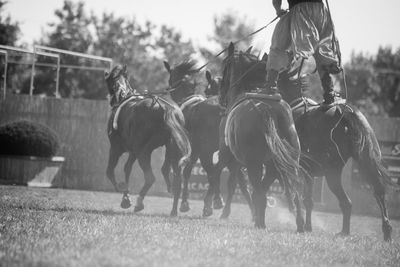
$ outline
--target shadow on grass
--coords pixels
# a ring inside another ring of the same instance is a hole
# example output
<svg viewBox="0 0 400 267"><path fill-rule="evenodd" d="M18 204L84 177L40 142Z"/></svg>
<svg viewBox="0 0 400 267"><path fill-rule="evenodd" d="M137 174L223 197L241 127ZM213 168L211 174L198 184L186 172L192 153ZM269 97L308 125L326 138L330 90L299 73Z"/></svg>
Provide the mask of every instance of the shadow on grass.
<svg viewBox="0 0 400 267"><path fill-rule="evenodd" d="M137 212L126 210L119 210L121 211L109 209L100 210L79 208L63 207L45 207L34 205L26 205L20 204L22 205L0 205L0 209L13 209L28 210L41 211L45 211L62 212L60 213L69 212L75 212L91 214L95 215L112 216L133 216L154 218L155 217L171 219L199 220L207 219L200 216L180 215L176 217L172 217L168 214L160 213L154 213L150 214Z"/></svg>

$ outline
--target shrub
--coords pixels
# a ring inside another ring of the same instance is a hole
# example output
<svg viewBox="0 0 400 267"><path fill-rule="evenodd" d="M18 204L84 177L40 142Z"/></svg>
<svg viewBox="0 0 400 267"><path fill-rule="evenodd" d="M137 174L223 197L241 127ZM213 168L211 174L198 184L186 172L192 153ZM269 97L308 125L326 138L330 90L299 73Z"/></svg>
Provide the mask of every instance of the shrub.
<svg viewBox="0 0 400 267"><path fill-rule="evenodd" d="M0 126L0 155L36 156L39 157L51 157L55 155L59 148L59 142L57 134L52 130L46 126L39 123L26 120L21 120L5 124Z"/></svg>

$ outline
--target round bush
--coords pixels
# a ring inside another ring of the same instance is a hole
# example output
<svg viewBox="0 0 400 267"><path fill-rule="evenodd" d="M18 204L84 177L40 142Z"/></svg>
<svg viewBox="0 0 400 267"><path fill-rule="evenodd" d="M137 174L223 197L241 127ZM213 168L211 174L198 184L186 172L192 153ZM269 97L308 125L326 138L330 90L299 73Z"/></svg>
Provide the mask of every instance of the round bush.
<svg viewBox="0 0 400 267"><path fill-rule="evenodd" d="M39 157L50 157L55 156L59 148L59 141L56 133L48 127L39 123L25 120L21 120L2 125L0 127L0 155L36 156Z"/></svg>

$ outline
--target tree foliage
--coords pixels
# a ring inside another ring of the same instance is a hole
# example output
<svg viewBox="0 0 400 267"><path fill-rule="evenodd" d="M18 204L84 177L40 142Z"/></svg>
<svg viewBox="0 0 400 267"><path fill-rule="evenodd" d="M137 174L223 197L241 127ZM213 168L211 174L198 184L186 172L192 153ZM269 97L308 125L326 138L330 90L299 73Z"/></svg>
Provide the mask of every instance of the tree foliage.
<svg viewBox="0 0 400 267"><path fill-rule="evenodd" d="M345 65L345 69L347 86L347 96L350 102L356 105L365 113L369 115L374 115L400 117L400 49L394 52L390 47L380 47L376 56L366 56L361 53L357 54L353 53L350 62ZM344 83L341 87L344 88Z"/></svg>
<svg viewBox="0 0 400 267"><path fill-rule="evenodd" d="M7 16L3 14L4 12L3 8L7 3L7 1L2 1L0 0L0 43L1 45L5 45L14 46L16 43L18 39L20 34L20 30L19 23L17 22L12 21L12 19L8 14Z"/></svg>
<svg viewBox="0 0 400 267"><path fill-rule="evenodd" d="M236 45L236 49L241 50L247 50L251 46L253 37L251 37L244 39L247 36L254 31L254 27L252 23L249 23L245 17L241 17L236 13L232 11L228 11L220 16L214 16L214 30L213 35L209 37L209 41L215 44L215 49L211 49L207 47L204 47L200 49L203 56L209 64L208 63L207 67L213 74L217 75L221 75L221 71L222 61L224 57L224 53L218 57L215 57L217 54L228 46L230 42L235 42L239 40L243 40Z"/></svg>
<svg viewBox="0 0 400 267"><path fill-rule="evenodd" d="M386 111L389 116L394 117L400 117L400 48L393 52L391 47L381 47L378 51L374 64L374 67L377 73L377 82L381 89L380 100Z"/></svg>

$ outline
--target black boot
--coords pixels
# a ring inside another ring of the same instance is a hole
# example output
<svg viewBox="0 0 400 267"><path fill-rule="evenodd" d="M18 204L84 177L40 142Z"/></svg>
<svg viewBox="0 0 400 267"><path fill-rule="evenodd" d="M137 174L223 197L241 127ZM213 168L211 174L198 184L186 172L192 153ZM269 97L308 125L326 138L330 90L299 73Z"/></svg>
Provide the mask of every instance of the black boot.
<svg viewBox="0 0 400 267"><path fill-rule="evenodd" d="M339 93L335 91L334 90L332 78L330 74L326 72L319 78L321 78L321 82L324 92L323 96L324 100L323 104L326 105L331 105L335 103L336 102L341 100L341 97Z"/></svg>
<svg viewBox="0 0 400 267"><path fill-rule="evenodd" d="M277 82L279 74L279 72L275 70L271 69L269 71L268 69L266 80L266 86L259 92L264 93L270 95L281 95L277 86Z"/></svg>

